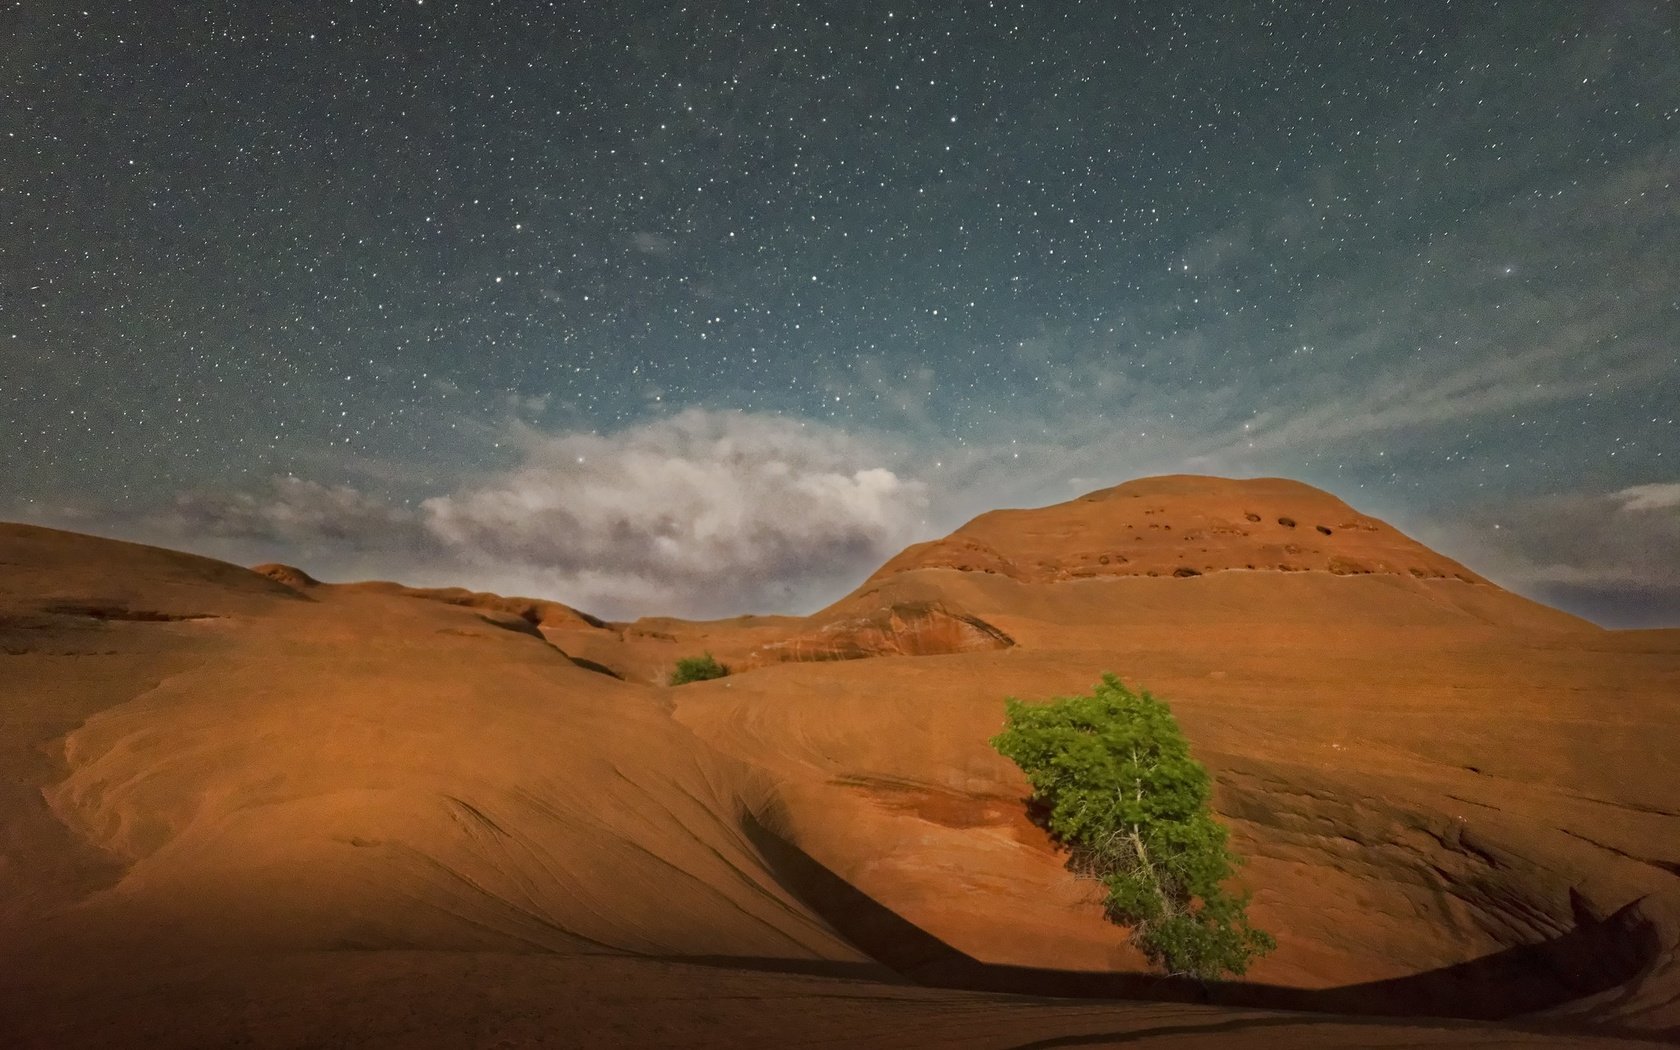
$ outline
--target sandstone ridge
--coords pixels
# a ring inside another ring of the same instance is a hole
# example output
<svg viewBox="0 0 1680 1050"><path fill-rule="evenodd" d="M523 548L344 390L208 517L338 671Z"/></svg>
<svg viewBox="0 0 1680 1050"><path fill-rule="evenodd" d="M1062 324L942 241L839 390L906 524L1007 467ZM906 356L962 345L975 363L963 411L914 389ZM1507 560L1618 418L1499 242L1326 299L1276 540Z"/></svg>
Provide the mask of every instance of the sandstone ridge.
<svg viewBox="0 0 1680 1050"><path fill-rule="evenodd" d="M1096 491L1058 505L1028 510L1000 510L981 515L944 538L911 547L884 565L873 578L929 567L995 574L1031 582L1134 576L1189 577L1232 570L1407 575L1421 579L1454 579L1469 583L1486 582L1465 567L1426 548L1380 520L1361 513L1329 494L1298 482L1273 478L1244 480L1178 475L1144 479Z"/></svg>

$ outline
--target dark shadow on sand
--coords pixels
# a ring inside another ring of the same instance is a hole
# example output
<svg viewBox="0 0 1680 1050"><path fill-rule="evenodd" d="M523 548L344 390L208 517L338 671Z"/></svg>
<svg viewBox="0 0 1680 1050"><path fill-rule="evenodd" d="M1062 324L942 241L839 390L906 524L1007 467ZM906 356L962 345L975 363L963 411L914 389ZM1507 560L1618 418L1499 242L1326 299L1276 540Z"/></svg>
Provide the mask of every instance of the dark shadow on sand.
<svg viewBox="0 0 1680 1050"><path fill-rule="evenodd" d="M1240 981L1208 983L1149 974L1070 971L986 963L954 948L870 897L756 819L748 817L744 828L784 885L866 955L915 984L932 987L1050 997L1151 1000L1380 1017L1432 1017L1485 1021L1512 1018L1604 991L1626 983L1655 961L1661 947L1656 929L1640 914L1638 901L1601 920L1585 916L1571 931L1546 942L1515 947L1464 963L1394 979L1323 989L1302 989ZM1620 1034L1601 1028L1573 1025L1603 1035Z"/></svg>

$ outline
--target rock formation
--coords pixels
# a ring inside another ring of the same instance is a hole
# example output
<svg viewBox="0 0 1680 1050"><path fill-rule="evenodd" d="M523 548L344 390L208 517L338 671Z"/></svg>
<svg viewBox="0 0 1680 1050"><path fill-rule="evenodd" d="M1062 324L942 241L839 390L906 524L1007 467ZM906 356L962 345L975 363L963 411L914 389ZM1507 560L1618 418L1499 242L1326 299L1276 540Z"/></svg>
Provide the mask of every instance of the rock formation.
<svg viewBox="0 0 1680 1050"><path fill-rule="evenodd" d="M1231 1046L1329 1046L1397 1042L1582 1046L1618 1034L1680 1031L1680 796L1669 747L1680 734L1680 631L1610 632L1514 595L1325 494L1291 482L1173 477L1134 482L1039 511L998 511L893 559L848 597L811 616L603 624L558 603L457 591L320 583L281 565L255 572L175 552L23 526L0 525L0 1028L7 1045L459 1045L492 1039L519 1046L569 1032L594 1045L784 1045L813 1034L855 1046L1180 1044L1206 1033ZM1086 689L1109 670L1166 698L1216 782L1215 805L1231 826L1254 919L1281 943L1243 983L1196 989L1152 976L1026 809L1020 773L988 747L1007 694L1031 699ZM658 685L673 659L705 649L737 668L729 677L672 689ZM1091 1005L1018 998L1020 993L1140 999ZM1273 1009L1373 1015L1357 1024Z"/></svg>

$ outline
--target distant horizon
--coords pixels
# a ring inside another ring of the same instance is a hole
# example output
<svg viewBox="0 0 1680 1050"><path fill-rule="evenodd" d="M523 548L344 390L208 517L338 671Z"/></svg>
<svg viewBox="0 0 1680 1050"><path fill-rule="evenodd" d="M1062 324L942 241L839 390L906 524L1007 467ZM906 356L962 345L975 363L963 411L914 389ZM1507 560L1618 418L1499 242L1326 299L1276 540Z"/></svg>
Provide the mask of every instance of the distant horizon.
<svg viewBox="0 0 1680 1050"><path fill-rule="evenodd" d="M1129 478L1053 502L992 507L964 517L962 521L939 533L912 539L860 571L850 584L834 580L829 590L813 595L798 606L777 609L759 608L733 612L713 610L697 615L653 607L636 610L618 610L601 618L611 622L631 622L643 618L672 618L690 620L723 620L746 616L804 616L854 591L875 571L910 546L948 536L979 516L996 510L1033 510L1070 502L1136 482L1177 477L1229 481L1279 480L1307 486L1336 498L1362 514L1383 520L1428 548L1461 563L1503 589L1608 628L1618 630L1680 628L1680 586L1651 594L1625 588L1553 583L1510 585L1471 561L1422 541L1410 530L1383 515L1371 514L1332 491L1281 475L1232 476L1183 472ZM247 568L276 563L298 569L319 582L329 584L388 582L419 588L455 587L477 592L555 602L595 617L598 609L560 593L546 593L540 588L498 587L494 567L417 569L398 555L386 563L393 571L385 573L334 572L309 563L308 550L292 549L301 558L261 556L270 540L255 540L231 544L223 537L195 545L186 537L183 546L152 539L145 525L127 530L121 522L103 523L99 529L76 528L76 523L64 524L24 520L18 522L159 547L224 561Z"/></svg>

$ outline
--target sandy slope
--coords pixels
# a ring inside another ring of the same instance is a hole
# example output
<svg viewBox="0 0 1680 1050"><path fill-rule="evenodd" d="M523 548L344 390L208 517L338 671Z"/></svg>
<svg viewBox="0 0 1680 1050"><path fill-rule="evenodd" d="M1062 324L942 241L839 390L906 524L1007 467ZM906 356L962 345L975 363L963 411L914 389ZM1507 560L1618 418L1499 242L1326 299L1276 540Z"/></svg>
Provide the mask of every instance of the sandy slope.
<svg viewBox="0 0 1680 1050"><path fill-rule="evenodd" d="M176 621L111 619L121 601L101 592L86 603L107 606L105 620L59 611L13 633L29 651L9 657L46 715L50 696L75 697L80 657L56 654L99 650L109 676L120 679L128 651L141 655L121 703L90 712L60 741L66 774L42 790L47 811L121 873L117 883L80 900L61 923L88 936L150 938L162 927L207 944L344 947L398 943L463 949L566 948L589 943L648 953L707 952L811 958L857 958L763 874L733 817L766 791L761 774L719 756L674 722L653 694L579 667L543 640L467 609L323 587L304 599L289 590L260 604L232 602L209 586L189 588L200 562L182 557L169 585L144 604L157 615L204 617ZM36 859L22 850L6 870L25 884L10 900L51 899L53 886L29 886ZM11 747L38 747L49 728L23 724ZM106 544L94 551L116 575L129 551ZM238 596L269 592L253 575Z"/></svg>
<svg viewBox="0 0 1680 1050"><path fill-rule="evenodd" d="M1586 1045L1574 1024L1609 1034L1680 1032L1680 782L1667 742L1680 738L1680 632L1607 632L1509 594L1322 493L1291 483L1172 478L1136 483L1042 511L987 514L945 542L910 549L841 603L812 617L603 625L558 604L396 588L318 585L269 566L265 576L186 555L20 526L0 527L0 1031L27 1045L696 1045L1235 1045L1239 1046ZM1255 919L1279 935L1280 951L1206 1006L1026 999L1003 992L1205 998L1207 993L1131 975L1141 964L1022 806L1023 781L984 744L1001 722L1001 698L1082 690L1110 669L1167 697L1218 780L1218 802L1245 853ZM707 648L751 671L674 690L654 685L677 657ZM904 657L974 637L903 613L930 606L996 630L1008 647ZM1429 1023L1269 1012L1278 1009L1519 1019ZM761 654L844 635L818 662L772 662Z"/></svg>

